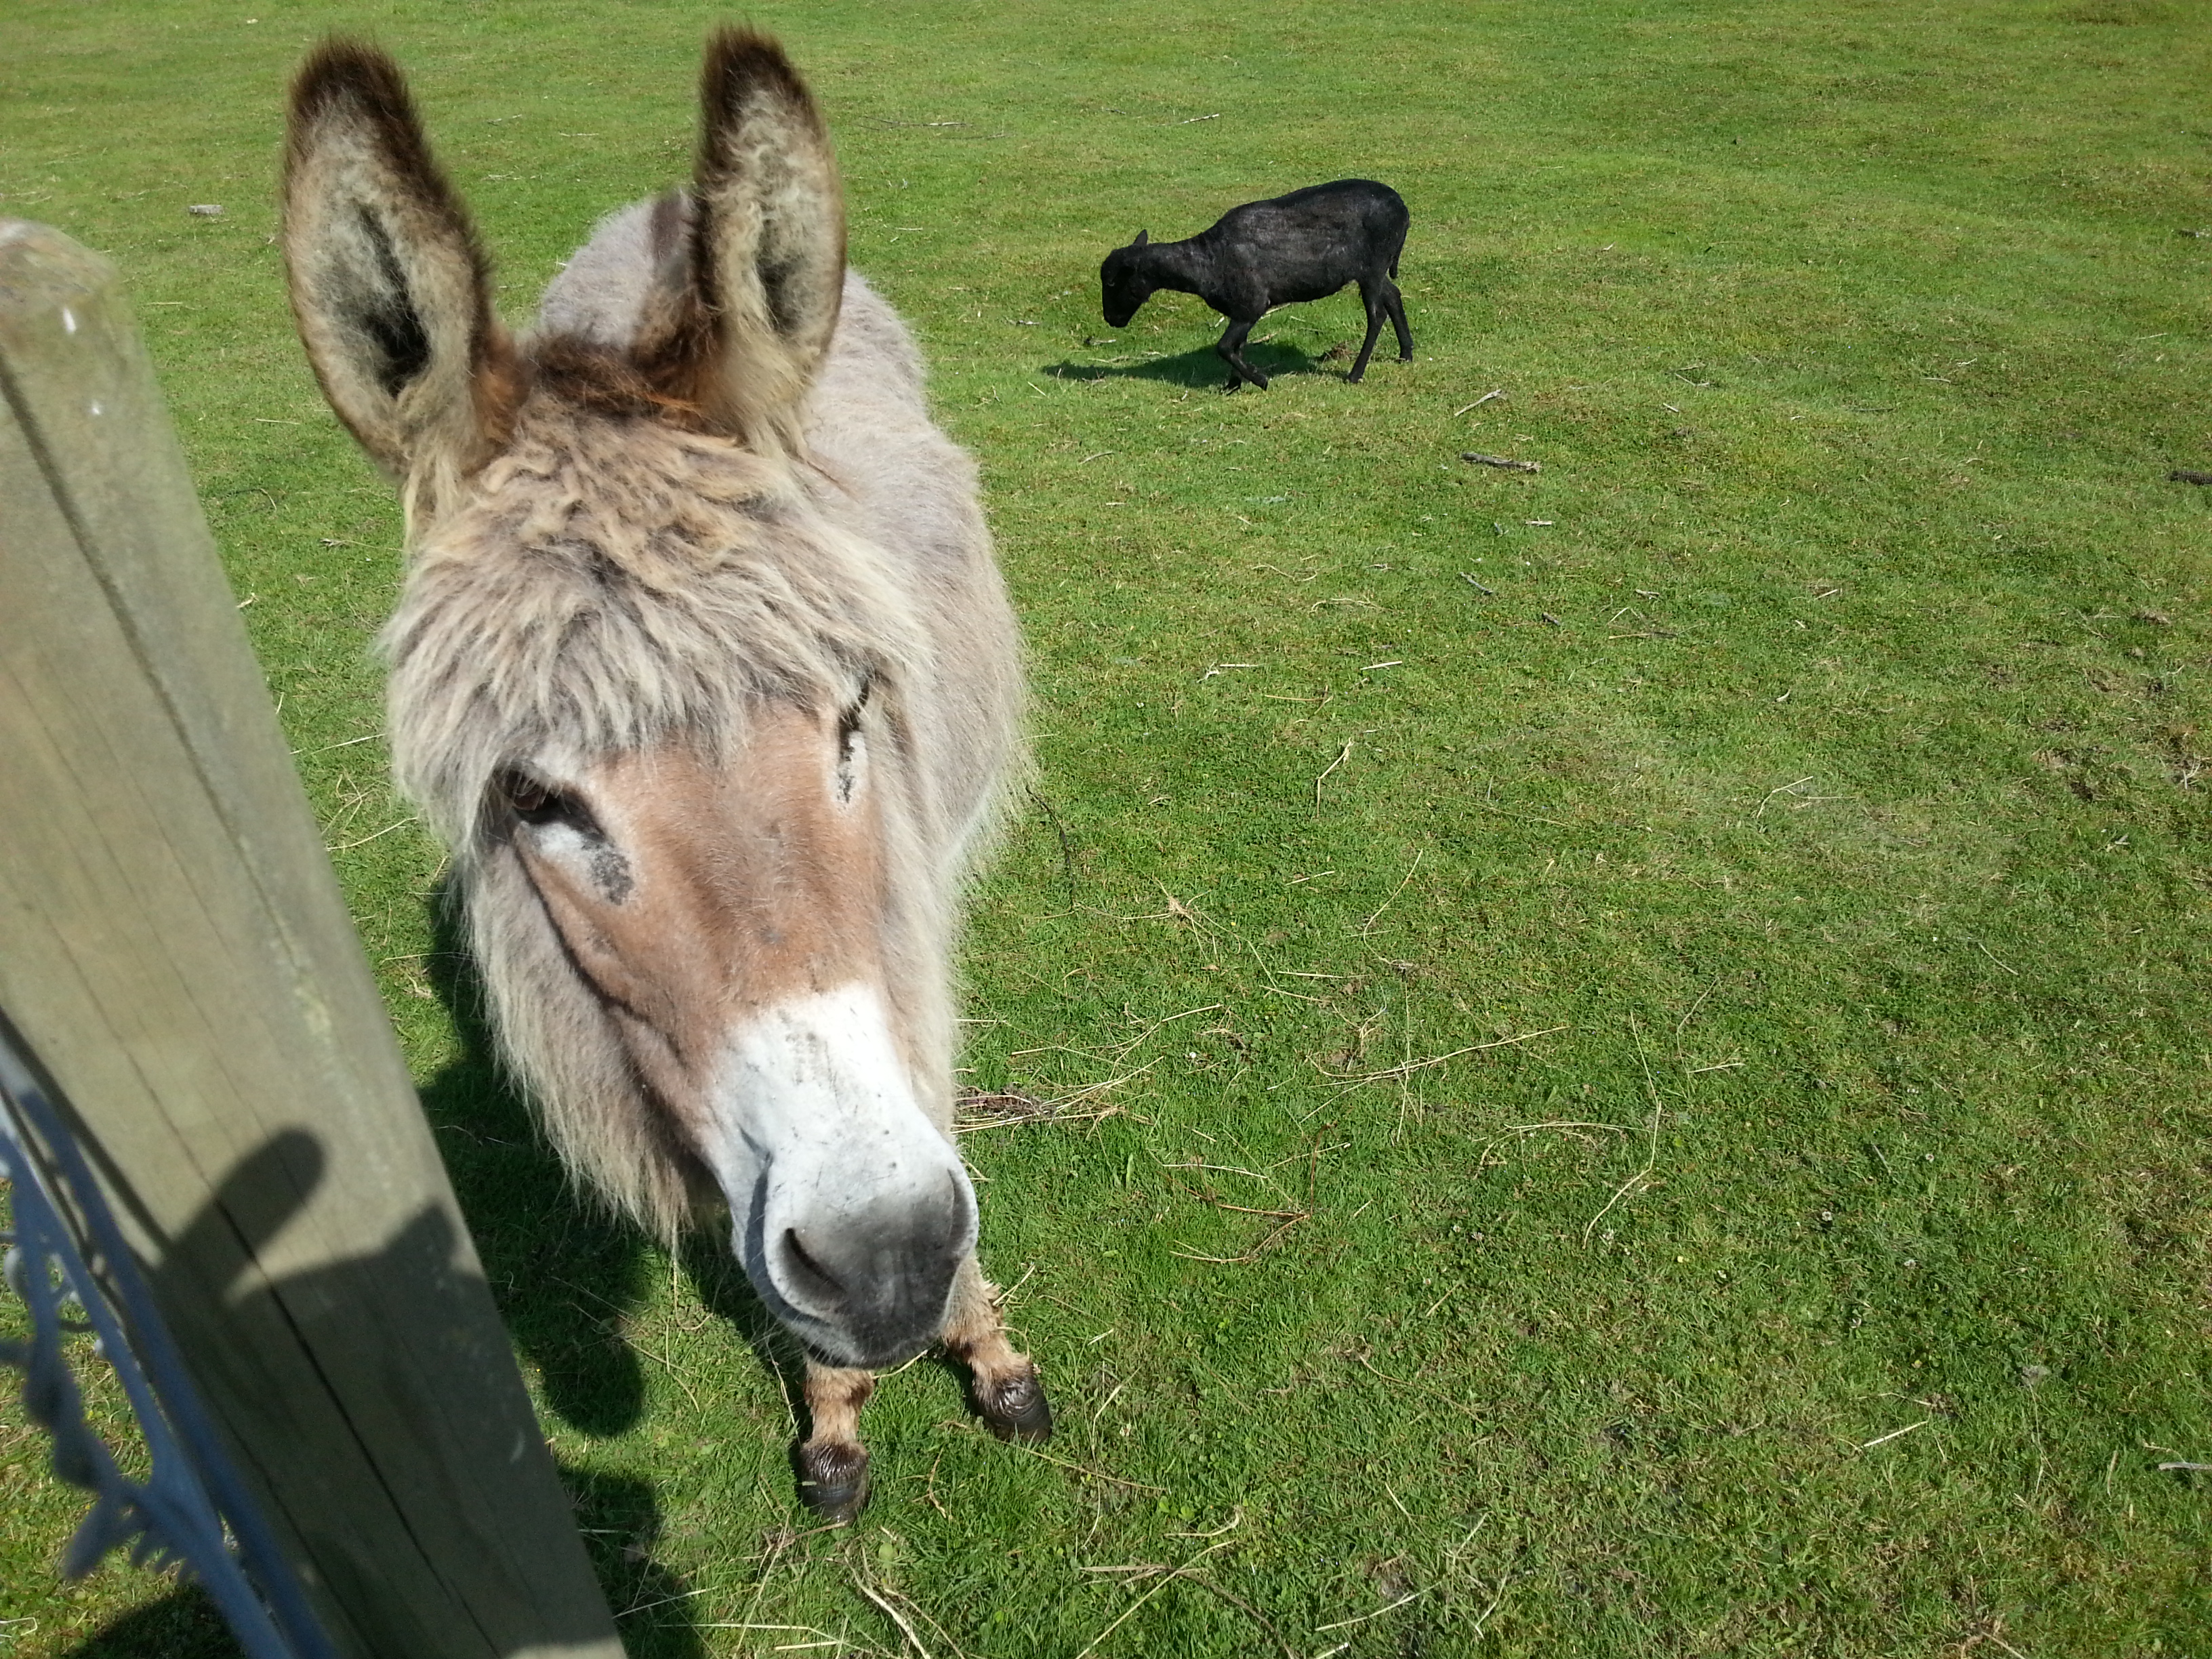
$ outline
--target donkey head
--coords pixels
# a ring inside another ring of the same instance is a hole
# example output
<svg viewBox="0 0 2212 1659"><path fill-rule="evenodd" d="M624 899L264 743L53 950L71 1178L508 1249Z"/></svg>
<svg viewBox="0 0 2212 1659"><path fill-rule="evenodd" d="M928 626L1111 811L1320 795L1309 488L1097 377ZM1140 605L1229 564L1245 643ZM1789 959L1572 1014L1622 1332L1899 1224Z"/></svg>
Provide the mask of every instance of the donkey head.
<svg viewBox="0 0 2212 1659"><path fill-rule="evenodd" d="M568 1162L650 1224L673 1232L693 1194L720 1192L739 1255L768 1307L829 1360L874 1366L901 1359L938 1334L956 1268L975 1243L975 1200L947 1134L946 882L927 851L934 796L912 756L909 694L926 654L885 550L820 510L805 464L805 402L837 325L844 273L842 192L820 116L779 48L758 36L727 31L710 42L702 82L703 129L689 198L671 198L592 328L512 342L494 313L485 260L465 211L435 167L398 70L374 50L337 42L311 58L293 89L283 234L298 327L332 408L404 493L411 550L404 595L386 634L392 744L401 780L452 848L504 1046Z"/></svg>

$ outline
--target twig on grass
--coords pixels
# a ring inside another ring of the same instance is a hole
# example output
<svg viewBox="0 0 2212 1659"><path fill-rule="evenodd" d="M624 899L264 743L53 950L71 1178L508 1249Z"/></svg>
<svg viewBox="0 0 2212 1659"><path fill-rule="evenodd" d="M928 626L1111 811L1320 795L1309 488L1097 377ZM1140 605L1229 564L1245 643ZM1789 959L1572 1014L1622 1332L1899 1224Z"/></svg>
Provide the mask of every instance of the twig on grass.
<svg viewBox="0 0 2212 1659"><path fill-rule="evenodd" d="M1776 795L1794 791L1805 783L1814 781L1811 775L1770 791L1762 800L1759 807L1754 814L1754 820L1762 817L1766 807Z"/></svg>
<svg viewBox="0 0 2212 1659"><path fill-rule="evenodd" d="M956 1133L963 1133L1031 1121L1086 1121L1115 1115L1120 1109L1109 1108L1096 1112L1073 1113L1067 1109L1136 1076L1141 1072L1088 1085L1063 1099L1046 1101L1016 1091L968 1094L961 1097L957 1103L963 1112L982 1120L956 1126Z"/></svg>
<svg viewBox="0 0 2212 1659"><path fill-rule="evenodd" d="M930 1655L907 1620L889 1601L872 1589L856 1573L853 1581L855 1587L889 1617L922 1659L930 1659Z"/></svg>
<svg viewBox="0 0 2212 1659"><path fill-rule="evenodd" d="M1453 417L1455 418L1492 400L1503 398L1506 395L1501 388L1491 391L1468 404L1453 411Z"/></svg>
<svg viewBox="0 0 2212 1659"><path fill-rule="evenodd" d="M1519 821L1538 823L1565 830L1575 829L1575 825L1538 815L1513 812L1486 802L1474 803L1482 810Z"/></svg>
<svg viewBox="0 0 2212 1659"><path fill-rule="evenodd" d="M1015 1091L966 1095L958 1101L959 1109L972 1117L981 1114L981 1121L956 1121L954 1133L961 1135L1027 1123L1094 1121L1121 1114L1121 1107L1108 1103L1093 1111L1072 1110L1111 1089L1142 1075L1155 1061L1122 1076L1085 1086L1057 1101L1041 1101Z"/></svg>
<svg viewBox="0 0 2212 1659"><path fill-rule="evenodd" d="M1407 1604L1426 1593L1430 1587L1423 1586L1385 1606L1366 1614L1316 1627L1316 1633L1354 1626L1385 1614Z"/></svg>
<svg viewBox="0 0 2212 1659"><path fill-rule="evenodd" d="M1482 1419L1473 1407L1423 1385L1382 1372L1370 1361L1363 1352L1349 1356L1371 1372L1386 1382L1425 1395L1466 1413L1480 1423Z"/></svg>
<svg viewBox="0 0 2212 1659"><path fill-rule="evenodd" d="M1164 1496L1165 1489L1112 1475L1085 1467L1042 1451L1030 1445L1012 1442L1025 1454L1092 1479Z"/></svg>
<svg viewBox="0 0 2212 1659"><path fill-rule="evenodd" d="M2014 969L1990 952L1986 945L1977 940L1977 948L1995 964L2008 974L2018 976L2018 970Z"/></svg>
<svg viewBox="0 0 2212 1659"><path fill-rule="evenodd" d="M769 1650L778 1653L794 1652L826 1648L853 1650L863 1654L871 1654L874 1651L841 1637L832 1636L812 1627L731 1621L713 1621L695 1626L696 1629L726 1629L804 1633L821 1638L818 1641L802 1644L780 1644Z"/></svg>
<svg viewBox="0 0 2212 1659"><path fill-rule="evenodd" d="M1188 1573L1200 1559L1235 1541L1224 1538L1196 1553L1181 1566L1165 1574L1103 1630L1074 1658L1086 1659L1118 1628L1170 1583Z"/></svg>
<svg viewBox="0 0 2212 1659"><path fill-rule="evenodd" d="M2158 1472L2212 1472L2212 1463L2185 1461L2170 1461L2160 1462L2155 1466Z"/></svg>
<svg viewBox="0 0 2212 1659"><path fill-rule="evenodd" d="M1460 572L1462 579L1480 592L1486 595L1495 596L1497 591L1479 581L1467 572Z"/></svg>
<svg viewBox="0 0 2212 1659"><path fill-rule="evenodd" d="M678 1367L672 1362L641 1341L633 1340L630 1345L635 1350L663 1366L668 1371L696 1410L702 1409L699 1400Z"/></svg>
<svg viewBox="0 0 2212 1659"><path fill-rule="evenodd" d="M1474 452L1462 452L1461 459L1466 462L1486 465L1503 470L1534 474L1540 472L1540 463L1534 461L1498 457Z"/></svg>
<svg viewBox="0 0 2212 1659"><path fill-rule="evenodd" d="M338 846L326 848L331 853L352 849L366 844L416 821L411 816L397 821L369 835Z"/></svg>
<svg viewBox="0 0 2212 1659"><path fill-rule="evenodd" d="M1310 1212L1298 1212L1291 1214L1261 1239L1260 1243L1244 1255L1231 1259L1200 1255L1177 1248L1170 1249L1170 1254L1184 1259L1212 1265L1243 1265L1257 1259L1297 1224L1310 1218ZM1249 1211L1249 1213L1273 1214L1282 1212ZM1224 1208L1236 1209L1242 1206L1222 1205Z"/></svg>
<svg viewBox="0 0 2212 1659"><path fill-rule="evenodd" d="M635 1604L615 1615L617 1619L626 1619L659 1607L709 1594L713 1587L709 1586L663 1596L653 1601Z"/></svg>
<svg viewBox="0 0 2212 1659"><path fill-rule="evenodd" d="M1213 1581L1203 1570L1194 1569L1186 1572L1184 1576L1244 1613L1266 1632L1282 1650L1288 1659L1302 1659L1297 1650L1281 1634L1273 1624L1251 1604Z"/></svg>
<svg viewBox="0 0 2212 1659"><path fill-rule="evenodd" d="M1640 1025L1632 1018L1631 1023L1639 1060L1653 1108L1645 1164L1620 1185L1597 1213L1592 1216L1583 1230L1583 1243L1587 1244L1598 1222L1650 1176L1656 1165L1656 1140L1662 1109L1641 1040Z"/></svg>
<svg viewBox="0 0 2212 1659"><path fill-rule="evenodd" d="M1315 806L1317 817L1321 809L1322 787L1327 777L1334 772L1343 763L1353 748L1356 739L1346 739L1336 757L1316 780L1314 784Z"/></svg>
<svg viewBox="0 0 2212 1659"><path fill-rule="evenodd" d="M1929 1418L1894 1431L1860 1444L1859 1450L1870 1449L1900 1437L1926 1425L1934 1419Z"/></svg>
<svg viewBox="0 0 2212 1659"><path fill-rule="evenodd" d="M1356 1087L1367 1084L1401 1079L1415 1072L1436 1066L1468 1054L1518 1044L1569 1029L1564 1024L1470 1046L1419 1060L1414 1060L1352 1078L1323 1071L1322 1074Z"/></svg>
<svg viewBox="0 0 2212 1659"><path fill-rule="evenodd" d="M2212 486L2212 473L2185 469L2174 469L2167 475L2169 480L2199 486Z"/></svg>
<svg viewBox="0 0 2212 1659"><path fill-rule="evenodd" d="M379 739L386 735L381 730L359 737L314 748L294 750L290 752L295 757L323 753Z"/></svg>
<svg viewBox="0 0 2212 1659"><path fill-rule="evenodd" d="M1355 936L1364 937L1370 935L1376 921L1395 900L1413 878L1425 856L1425 848L1417 849L1414 858L1405 876L1398 885L1385 900L1355 932Z"/></svg>

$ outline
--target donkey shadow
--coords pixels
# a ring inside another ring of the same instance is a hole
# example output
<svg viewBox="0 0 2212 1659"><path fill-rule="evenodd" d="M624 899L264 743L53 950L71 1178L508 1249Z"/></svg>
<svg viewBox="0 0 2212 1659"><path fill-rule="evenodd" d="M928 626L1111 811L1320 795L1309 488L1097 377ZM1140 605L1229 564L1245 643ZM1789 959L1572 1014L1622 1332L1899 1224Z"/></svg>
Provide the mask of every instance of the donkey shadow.
<svg viewBox="0 0 2212 1659"><path fill-rule="evenodd" d="M566 1424L596 1438L622 1434L637 1425L646 1407L643 1370L636 1349L619 1334L618 1322L647 1299L654 1249L645 1237L580 1189L552 1152L498 1058L484 994L465 948L457 902L448 892L434 899L434 943L427 978L452 1020L462 1052L420 1092L496 1301L513 1340L539 1371L546 1405ZM779 1382L793 1411L802 1411L803 1359L768 1312L721 1237L703 1231L686 1237L676 1265L708 1311L726 1322Z"/></svg>
<svg viewBox="0 0 2212 1659"><path fill-rule="evenodd" d="M627 1432L643 1419L647 1394L639 1352L621 1334L621 1321L649 1298L656 1249L632 1224L611 1216L570 1177L546 1142L498 1058L484 994L466 952L457 902L449 890L434 899L434 946L426 976L453 1022L461 1051L420 1093L500 1312L513 1340L538 1371L547 1410L573 1428L600 1439ZM742 1340L763 1370L775 1378L794 1423L805 1425L804 1357L761 1302L722 1235L705 1228L684 1237L675 1264L703 1308ZM650 1510L650 1487L562 1468L596 1568L615 1611L659 1603L651 1584L634 1582L650 1571L649 1537L628 1528L620 1514ZM696 1648L671 1644L680 1612L651 1634L626 1623L623 1633L630 1653L685 1659ZM604 1496L611 1512L595 1520L592 1504ZM790 1500L785 1492L765 1495L769 1503Z"/></svg>
<svg viewBox="0 0 2212 1659"><path fill-rule="evenodd" d="M1211 343L1171 356L1155 357L1132 363L1079 362L1071 358L1041 365L1037 372L1069 380L1097 380L1122 378L1152 380L1191 388L1222 388L1231 371ZM1335 375L1340 379L1348 369L1338 374L1326 355L1318 358L1296 344L1273 338L1261 343L1247 342L1243 354L1248 362L1270 378L1284 374Z"/></svg>

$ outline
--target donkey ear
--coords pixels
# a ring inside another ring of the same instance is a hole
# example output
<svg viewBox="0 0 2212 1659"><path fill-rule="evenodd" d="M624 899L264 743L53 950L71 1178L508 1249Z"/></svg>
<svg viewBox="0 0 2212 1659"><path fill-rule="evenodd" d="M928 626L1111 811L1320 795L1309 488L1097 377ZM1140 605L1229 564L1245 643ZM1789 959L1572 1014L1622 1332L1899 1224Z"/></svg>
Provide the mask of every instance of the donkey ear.
<svg viewBox="0 0 2212 1659"><path fill-rule="evenodd" d="M1133 247L1141 247L1147 245L1148 236L1146 230L1141 228L1136 234L1133 241L1129 245Z"/></svg>
<svg viewBox="0 0 2212 1659"><path fill-rule="evenodd" d="M293 308L302 340L330 404L370 455L390 472L419 484L456 477L480 465L501 439L515 379L512 346L491 309L487 262L467 216L429 154L419 119L397 65L373 47L343 40L327 43L308 58L292 87L284 184L283 240Z"/></svg>
<svg viewBox="0 0 2212 1659"><path fill-rule="evenodd" d="M725 29L708 43L702 80L702 128L693 189L692 288L660 346L645 348L659 377L746 443L795 453L800 445L801 404L830 342L841 307L845 260L845 231L841 184L824 125L803 83L776 43L745 30Z"/></svg>

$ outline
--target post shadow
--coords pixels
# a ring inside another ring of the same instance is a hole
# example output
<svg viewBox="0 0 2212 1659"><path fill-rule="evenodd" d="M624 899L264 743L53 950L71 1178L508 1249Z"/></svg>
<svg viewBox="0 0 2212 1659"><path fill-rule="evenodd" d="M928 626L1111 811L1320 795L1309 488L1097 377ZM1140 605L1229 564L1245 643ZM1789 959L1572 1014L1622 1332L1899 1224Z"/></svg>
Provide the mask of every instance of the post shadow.
<svg viewBox="0 0 2212 1659"><path fill-rule="evenodd" d="M199 1379L264 1422L283 1425L298 1414L283 1376L264 1366L252 1333L275 1322L301 1334L317 1352L334 1351L322 1334L356 1325L375 1300L371 1287L411 1286L426 1326L452 1330L459 1323L434 1304L478 1293L453 1264L460 1243L448 1211L428 1206L398 1229L380 1248L259 1284L251 1272L268 1246L308 1204L324 1180L326 1158L319 1140L302 1129L277 1133L231 1169L149 1276L156 1304L172 1300L164 1276L189 1271L232 1286L224 1301L239 1340L201 1352ZM628 1652L653 1659L702 1659L704 1653L683 1581L652 1558L662 1526L654 1490L646 1480L563 1468L559 1472L609 1607L659 1615L623 1632ZM229 1659L240 1651L207 1597L194 1587L181 1584L167 1597L120 1617L69 1651L70 1659ZM416 1608L372 1596L342 1596L355 1611L377 1606L382 1626L361 1632L381 1653L427 1651ZM295 1510L289 1519L335 1587L368 1565L353 1551L319 1540L319 1516ZM416 1470L431 1486L416 1498L447 1513L465 1513L469 1499L459 1472L431 1465ZM348 1530L352 1518L338 1514L329 1518L333 1537ZM458 1351L451 1361L465 1367L478 1361Z"/></svg>
<svg viewBox="0 0 2212 1659"><path fill-rule="evenodd" d="M684 1580L653 1559L663 1523L651 1484L631 1477L594 1473L562 1465L560 1479L573 1499L591 1563L622 1630L624 1648L632 1659L704 1659ZM197 1586L185 1583L161 1598L120 1616L68 1650L63 1659L242 1659L241 1650L210 1598Z"/></svg>

